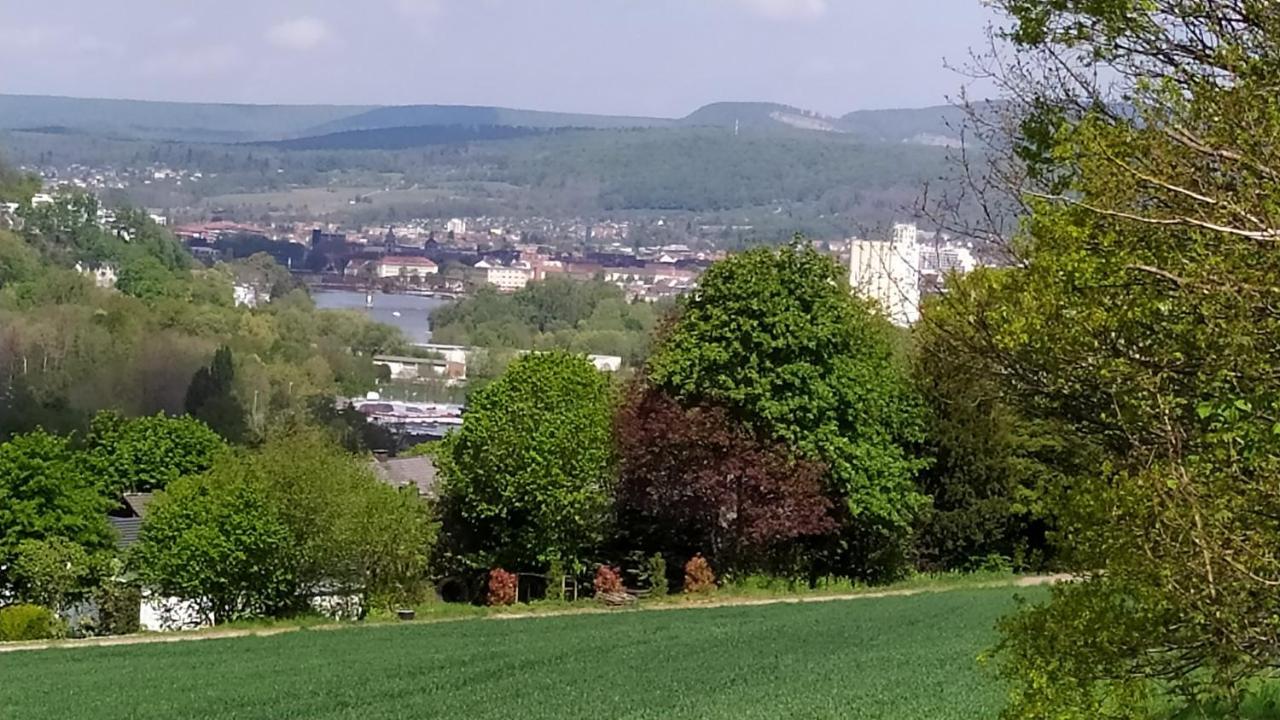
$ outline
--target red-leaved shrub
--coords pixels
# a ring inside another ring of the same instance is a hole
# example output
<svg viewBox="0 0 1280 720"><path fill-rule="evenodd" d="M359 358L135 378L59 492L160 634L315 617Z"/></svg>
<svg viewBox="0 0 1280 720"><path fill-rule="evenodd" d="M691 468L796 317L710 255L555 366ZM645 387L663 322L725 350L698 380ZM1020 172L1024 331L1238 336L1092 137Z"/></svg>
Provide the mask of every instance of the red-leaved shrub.
<svg viewBox="0 0 1280 720"><path fill-rule="evenodd" d="M612 594L623 593L624 589L620 575L617 570L606 565L601 565L597 570L594 581L594 590L597 595Z"/></svg>
<svg viewBox="0 0 1280 720"><path fill-rule="evenodd" d="M709 563L701 554L697 554L687 562L684 568L684 581L683 592L688 593L702 593L714 590L716 586L716 579L713 571Z"/></svg>
<svg viewBox="0 0 1280 720"><path fill-rule="evenodd" d="M518 577L500 568L495 568L489 573L488 590L488 605L493 606L513 605L517 600L518 584Z"/></svg>

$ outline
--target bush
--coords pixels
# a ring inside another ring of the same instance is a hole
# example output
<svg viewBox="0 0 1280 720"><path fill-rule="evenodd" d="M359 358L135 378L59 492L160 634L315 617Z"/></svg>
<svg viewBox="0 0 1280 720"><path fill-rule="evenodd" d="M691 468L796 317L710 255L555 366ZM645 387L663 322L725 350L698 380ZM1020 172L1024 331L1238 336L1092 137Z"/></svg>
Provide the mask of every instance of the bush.
<svg viewBox="0 0 1280 720"><path fill-rule="evenodd" d="M488 605L493 606L508 606L516 603L518 592L518 577L500 568L496 568L490 571L488 586Z"/></svg>
<svg viewBox="0 0 1280 720"><path fill-rule="evenodd" d="M99 610L98 635L124 635L138 633L140 628L141 591L136 587L107 579L95 593L94 598Z"/></svg>
<svg viewBox="0 0 1280 720"><path fill-rule="evenodd" d="M709 562L699 553L689 560L684 567L684 583L683 592L688 593L699 593L710 592L716 588L716 579Z"/></svg>
<svg viewBox="0 0 1280 720"><path fill-rule="evenodd" d="M52 611L46 608L34 605L22 604L0 608L0 642L10 642L48 639L60 637L63 633L62 623Z"/></svg>
<svg viewBox="0 0 1280 720"><path fill-rule="evenodd" d="M665 560L661 554L656 554L649 559L648 566L648 572L652 594L656 596L663 596L669 594L669 585L666 573L667 569Z"/></svg>
<svg viewBox="0 0 1280 720"><path fill-rule="evenodd" d="M615 569L606 565L600 565L597 570L594 581L594 591L597 596L604 595L611 595L624 592L624 587L619 572Z"/></svg>
<svg viewBox="0 0 1280 720"><path fill-rule="evenodd" d="M551 562L547 573L547 580L546 599L554 601L563 601L565 597L564 581L565 577L565 570L562 562L558 559Z"/></svg>

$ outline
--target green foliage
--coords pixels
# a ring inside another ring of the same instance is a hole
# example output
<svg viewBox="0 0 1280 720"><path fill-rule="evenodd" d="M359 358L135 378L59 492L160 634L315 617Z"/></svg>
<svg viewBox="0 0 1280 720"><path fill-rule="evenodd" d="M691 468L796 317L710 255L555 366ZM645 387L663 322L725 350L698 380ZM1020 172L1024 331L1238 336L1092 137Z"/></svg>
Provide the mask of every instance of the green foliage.
<svg viewBox="0 0 1280 720"><path fill-rule="evenodd" d="M1171 713L1219 704L1234 717L1259 678L1272 678L1280 664L1280 553L1280 440L1276 420L1280 402L1280 315L1280 257L1270 250L1280 213L1274 169L1280 161L1273 139L1280 133L1279 23L1265 3L1191 0L1123 0L1039 3L1010 0L995 4L1009 15L1008 36L1031 63L1018 68L1007 127L1016 126L1014 165L1030 212L1013 244L1021 263L999 279L999 301L969 313L976 346L1022 417L1060 424L1098 450L1093 473L1054 479L1063 555L1082 580L1006 624L1001 656L1013 693L1006 717L1159 717L1141 699L1167 699Z"/></svg>
<svg viewBox="0 0 1280 720"><path fill-rule="evenodd" d="M265 480L249 473L241 462L230 462L205 475L183 478L172 483L151 502L138 544L132 550L131 560L143 585L163 597L175 597L195 602L207 621L223 623L245 617L281 615L291 607L297 579L297 560L286 523L272 502Z"/></svg>
<svg viewBox="0 0 1280 720"><path fill-rule="evenodd" d="M318 430L298 429L273 437L255 453L220 454L208 474L178 479L151 504L133 560L143 585L164 595L195 601L209 619L222 623L245 617L277 617L306 610L314 595L357 596L365 609L372 604L391 606L416 599L422 591L429 547L434 535L426 509L415 494L400 492L376 480L365 462L345 453Z"/></svg>
<svg viewBox="0 0 1280 720"><path fill-rule="evenodd" d="M0 444L0 566L7 566L15 560L24 542L52 543L48 547L65 549L67 543L90 553L113 548L114 541L105 516L112 504L99 482L67 439L38 431ZM5 577L4 586L13 583L15 578Z"/></svg>
<svg viewBox="0 0 1280 720"><path fill-rule="evenodd" d="M396 329L372 323L359 313L317 312L304 290L286 290L282 300L253 312L231 306L231 285L238 272L248 280L270 282L274 292L291 284L286 272L260 257L242 264L192 271L185 249L139 211L116 210L111 232L98 227L94 199L76 194L39 209L19 234L0 231L0 420L0 438L42 426L56 431L86 430L94 413L107 408L130 416L183 413L191 379L220 346L238 358L229 382L232 393L219 392L202 412L230 437L257 439L274 423L308 414L314 397L364 394L375 382L370 353L397 348L404 340ZM121 275L121 292L96 289L90 280L72 269L76 262L114 265Z"/></svg>
<svg viewBox="0 0 1280 720"><path fill-rule="evenodd" d="M205 424L188 416L173 418L162 415L128 420L116 413L105 411L95 416L87 439L88 449L98 475L108 488L116 492L149 492L162 489L177 478L206 472L227 448L222 439Z"/></svg>
<svg viewBox="0 0 1280 720"><path fill-rule="evenodd" d="M25 602L50 608L56 612L64 611L78 601L85 599L96 580L99 569L85 548L65 538L55 536L40 540L25 540L18 544L9 565L8 572L16 597Z"/></svg>
<svg viewBox="0 0 1280 720"><path fill-rule="evenodd" d="M200 368L193 377L186 396L185 409L192 416L202 421L231 443L245 440L247 433L245 410L234 390L235 366L231 349L225 345L218 348L208 366Z"/></svg>
<svg viewBox="0 0 1280 720"><path fill-rule="evenodd" d="M367 461L348 454L317 430L299 429L274 437L242 464L244 473L261 479L288 530L296 564L300 594L324 586L341 593L361 596L366 608L372 601L388 607L414 601L423 590L428 550L435 536L426 509L414 490L399 491L376 480Z"/></svg>
<svg viewBox="0 0 1280 720"><path fill-rule="evenodd" d="M667 595L669 592L669 581L667 577L667 567L665 559L660 553L656 553L649 560L647 566L647 572L650 582L650 587L653 595L660 597Z"/></svg>
<svg viewBox="0 0 1280 720"><path fill-rule="evenodd" d="M1056 558L1051 539L1056 525L1057 495L1071 488L1071 478L1097 471L1098 453L1064 423L1050 419L1032 419L1018 412L1015 400L1004 395L995 367L978 351L981 343L969 319L982 309L1003 303L1001 277L1010 271L982 270L950 282L948 294L926 304L923 321L916 330L913 372L917 389L928 410L928 446L934 463L919 476L919 489L932 498L932 507L922 523L915 547L919 565L925 570L976 569L996 557L1021 569L1042 569Z"/></svg>
<svg viewBox="0 0 1280 720"><path fill-rule="evenodd" d="M21 172L12 167L0 156L0 202L13 202L24 203L29 202L31 197L41 189L41 181L38 176Z"/></svg>
<svg viewBox="0 0 1280 720"><path fill-rule="evenodd" d="M848 514L840 548L832 548L827 559L833 571L863 577L886 577L903 571L908 535L928 500L915 489L914 476L924 464L915 454L923 435L922 412L907 379L893 359L887 322L852 295L842 268L805 245L797 244L778 251L757 248L714 265L701 279L699 290L684 303L680 316L647 364L651 383L683 403L720 405L728 410L732 418L786 445L801 456L826 463L828 490Z"/></svg>
<svg viewBox="0 0 1280 720"><path fill-rule="evenodd" d="M98 608L99 616L96 632L101 635L125 635L138 633L140 629L140 612L142 596L140 589L135 585L108 578L104 580L94 592L93 599Z"/></svg>
<svg viewBox="0 0 1280 720"><path fill-rule="evenodd" d="M143 255L128 260L119 268L117 287L123 293L145 300L153 300L165 298L182 298L186 289L178 277L153 256Z"/></svg>
<svg viewBox="0 0 1280 720"><path fill-rule="evenodd" d="M63 624L52 611L46 608L28 604L19 604L0 608L0 642L16 642L60 638L64 632Z"/></svg>
<svg viewBox="0 0 1280 720"><path fill-rule="evenodd" d="M17 235L0 230L0 290L13 284L28 281L38 274L40 259L39 254L29 246Z"/></svg>
<svg viewBox="0 0 1280 720"><path fill-rule="evenodd" d="M433 339L437 342L491 348L520 349L562 349L574 352L620 356L629 365L639 365L648 353L649 337L663 309L644 302L626 303L622 289L603 281L581 282L564 278L552 277L532 284L510 296L485 286L466 299L438 309L432 314Z"/></svg>
<svg viewBox="0 0 1280 720"><path fill-rule="evenodd" d="M558 559L553 559L549 564L547 572L547 582L546 599L552 601L563 601L565 598L565 589L564 582L567 576L563 562Z"/></svg>
<svg viewBox="0 0 1280 720"><path fill-rule="evenodd" d="M611 393L607 379L585 359L559 351L525 356L515 361L501 378L470 396L466 424L442 443L435 458L443 480L444 528L453 555L475 567L505 566L515 569L541 569L554 559L580 564L600 541L607 520L612 459L610 433Z"/></svg>

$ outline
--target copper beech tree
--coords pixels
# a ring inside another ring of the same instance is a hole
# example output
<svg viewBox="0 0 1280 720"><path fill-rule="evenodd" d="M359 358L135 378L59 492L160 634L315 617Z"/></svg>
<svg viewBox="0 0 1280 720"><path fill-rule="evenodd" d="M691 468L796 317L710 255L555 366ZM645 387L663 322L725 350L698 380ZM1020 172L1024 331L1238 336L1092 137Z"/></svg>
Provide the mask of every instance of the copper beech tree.
<svg viewBox="0 0 1280 720"><path fill-rule="evenodd" d="M717 406L683 407L659 390L637 382L615 418L615 431L620 467L617 504L625 525L644 537L636 539L685 556L701 551L725 571L744 571L776 565L792 541L826 534L836 530L831 503L823 492L823 465L796 458L782 444L761 440Z"/></svg>

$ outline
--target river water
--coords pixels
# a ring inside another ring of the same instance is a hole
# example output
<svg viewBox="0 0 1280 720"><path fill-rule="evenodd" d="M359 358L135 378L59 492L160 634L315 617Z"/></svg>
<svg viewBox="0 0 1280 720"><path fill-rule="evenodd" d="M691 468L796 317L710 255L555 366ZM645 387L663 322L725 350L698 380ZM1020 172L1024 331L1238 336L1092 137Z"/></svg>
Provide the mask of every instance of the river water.
<svg viewBox="0 0 1280 720"><path fill-rule="evenodd" d="M434 309L449 304L449 300L408 295L373 293L373 307L366 307L366 296L363 292L312 290L311 294L318 308L362 311L374 321L398 327L411 343L427 343L431 337L429 316Z"/></svg>

